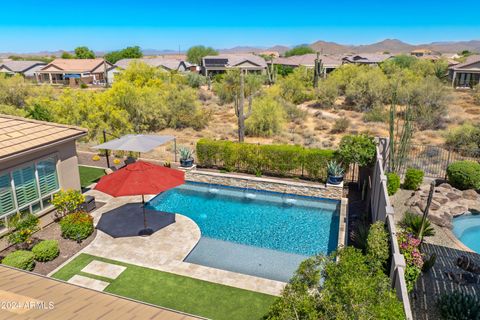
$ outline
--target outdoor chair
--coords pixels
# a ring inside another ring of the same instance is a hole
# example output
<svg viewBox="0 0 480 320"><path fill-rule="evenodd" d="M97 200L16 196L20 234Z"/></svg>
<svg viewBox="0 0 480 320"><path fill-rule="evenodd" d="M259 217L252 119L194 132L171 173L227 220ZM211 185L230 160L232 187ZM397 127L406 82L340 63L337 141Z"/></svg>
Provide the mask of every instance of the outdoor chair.
<svg viewBox="0 0 480 320"><path fill-rule="evenodd" d="M136 162L136 159L132 157L126 157L128 158L124 161L125 165L127 165L132 164Z"/></svg>

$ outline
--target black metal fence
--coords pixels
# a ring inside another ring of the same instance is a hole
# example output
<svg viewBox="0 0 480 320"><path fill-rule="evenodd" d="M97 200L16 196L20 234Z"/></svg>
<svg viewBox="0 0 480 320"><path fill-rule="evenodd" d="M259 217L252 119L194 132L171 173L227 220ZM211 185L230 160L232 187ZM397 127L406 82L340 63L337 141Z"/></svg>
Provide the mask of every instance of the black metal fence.
<svg viewBox="0 0 480 320"><path fill-rule="evenodd" d="M423 170L426 177L443 179L446 178L446 170L449 164L461 160L470 160L480 162L480 149L476 150L455 149L451 148L450 149L429 145L411 145L408 156L400 171L400 174L404 174L407 168L411 167Z"/></svg>

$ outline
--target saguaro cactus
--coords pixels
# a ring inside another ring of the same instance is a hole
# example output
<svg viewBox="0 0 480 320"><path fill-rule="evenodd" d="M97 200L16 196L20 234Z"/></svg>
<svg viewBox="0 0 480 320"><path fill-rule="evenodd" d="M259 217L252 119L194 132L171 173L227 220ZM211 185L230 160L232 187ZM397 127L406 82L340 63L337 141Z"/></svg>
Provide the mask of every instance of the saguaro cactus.
<svg viewBox="0 0 480 320"><path fill-rule="evenodd" d="M321 58L320 60L320 56L319 52L317 52L317 56L315 60L314 71L313 87L318 89L319 79L323 72L323 64Z"/></svg>

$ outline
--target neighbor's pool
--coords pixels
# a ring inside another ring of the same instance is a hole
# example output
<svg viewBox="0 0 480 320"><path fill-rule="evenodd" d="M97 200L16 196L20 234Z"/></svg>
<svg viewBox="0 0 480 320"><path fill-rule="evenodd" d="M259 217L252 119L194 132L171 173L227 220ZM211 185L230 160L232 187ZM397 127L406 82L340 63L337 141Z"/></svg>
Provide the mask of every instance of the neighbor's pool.
<svg viewBox="0 0 480 320"><path fill-rule="evenodd" d="M480 213L468 213L453 219L453 232L458 239L468 247L474 251L480 254Z"/></svg>
<svg viewBox="0 0 480 320"><path fill-rule="evenodd" d="M200 241L185 261L222 269L283 281L288 281L300 262L309 256L320 253L327 254L336 249L338 238L340 201L298 196L196 183L188 183L157 196L149 202L150 208L161 211L182 214L194 220L200 228L202 236Z"/></svg>

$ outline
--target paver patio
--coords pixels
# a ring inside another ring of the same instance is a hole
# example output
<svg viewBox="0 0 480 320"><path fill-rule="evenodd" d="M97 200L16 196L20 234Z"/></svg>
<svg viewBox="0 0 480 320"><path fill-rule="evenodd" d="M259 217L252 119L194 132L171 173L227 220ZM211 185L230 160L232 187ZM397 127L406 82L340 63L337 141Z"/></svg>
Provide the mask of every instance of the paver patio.
<svg viewBox="0 0 480 320"><path fill-rule="evenodd" d="M108 282L103 281L95 279L94 279L80 275L74 275L73 277L68 280L68 282L73 284L92 289L99 291L103 291L109 284Z"/></svg>
<svg viewBox="0 0 480 320"><path fill-rule="evenodd" d="M126 268L127 267L112 264L100 261L94 260L81 270L82 272L89 273L95 275L112 279L116 279Z"/></svg>
<svg viewBox="0 0 480 320"><path fill-rule="evenodd" d="M239 288L279 296L286 283L227 271L189 263L183 261L201 238L201 231L194 221L185 216L177 214L175 223L169 225L157 231L152 235L148 237L135 236L131 237L119 237L115 238L100 230L97 230L97 237L82 252L93 255L172 273ZM112 210L119 212L123 210L132 211L132 203L138 203L138 218L143 220L139 196L123 197L114 198L95 190L91 190L86 193L96 197L97 201L105 202L105 205L92 213L95 225L97 225L102 215ZM145 198L151 199L152 195Z"/></svg>

